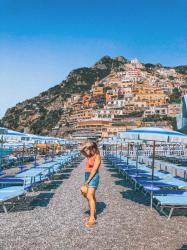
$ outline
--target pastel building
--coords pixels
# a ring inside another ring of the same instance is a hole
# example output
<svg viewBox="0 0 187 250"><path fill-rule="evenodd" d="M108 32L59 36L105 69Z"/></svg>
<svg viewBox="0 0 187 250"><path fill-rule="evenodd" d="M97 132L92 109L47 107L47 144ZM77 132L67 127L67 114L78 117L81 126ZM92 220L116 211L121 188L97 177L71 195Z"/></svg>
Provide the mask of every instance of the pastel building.
<svg viewBox="0 0 187 250"><path fill-rule="evenodd" d="M181 114L179 114L176 116L177 122L177 129L181 130L185 130L186 132L187 128L187 95L184 95L182 98L182 105Z"/></svg>

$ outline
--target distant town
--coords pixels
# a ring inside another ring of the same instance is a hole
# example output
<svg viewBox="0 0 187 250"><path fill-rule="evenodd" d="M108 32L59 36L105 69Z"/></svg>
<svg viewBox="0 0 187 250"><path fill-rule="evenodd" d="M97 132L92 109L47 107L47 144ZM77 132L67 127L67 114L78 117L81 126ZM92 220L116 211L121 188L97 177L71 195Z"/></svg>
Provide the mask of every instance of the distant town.
<svg viewBox="0 0 187 250"><path fill-rule="evenodd" d="M68 132L72 132L72 137L80 139L82 137L96 135L99 137L106 138L111 137L121 131L123 131L141 126L160 126L158 127L172 128L176 126L176 115L181 112L181 96L187 94L187 87L185 78L183 74L177 73L175 69L160 67L154 70L141 64L138 59L133 59L118 71L113 70L108 76L101 80L94 83L91 90L85 94L74 94L64 102L64 112L57 126L53 128L53 134L60 130L62 134Z"/></svg>
<svg viewBox="0 0 187 250"><path fill-rule="evenodd" d="M43 135L60 136L79 140L89 138L108 138L118 134L119 132L143 126L158 126L164 128L177 129L177 121L176 116L180 116L181 112L181 99L187 92L187 81L186 66L170 67L165 67L160 64L143 64L137 59L128 60L122 56L112 58L108 56L104 56L93 66L89 68L86 67L73 70L68 76L66 80L33 98L17 104L15 107L8 109L1 122L1 126L23 132Z"/></svg>

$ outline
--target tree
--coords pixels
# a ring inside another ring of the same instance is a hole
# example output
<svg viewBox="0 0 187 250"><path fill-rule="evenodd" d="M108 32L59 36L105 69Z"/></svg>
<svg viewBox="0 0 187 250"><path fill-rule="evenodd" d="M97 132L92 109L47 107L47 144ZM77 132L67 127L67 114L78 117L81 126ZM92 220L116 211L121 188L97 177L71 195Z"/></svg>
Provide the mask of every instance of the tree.
<svg viewBox="0 0 187 250"><path fill-rule="evenodd" d="M177 103L177 104L181 103L181 94L182 94L180 90L178 88L174 88L171 95L170 96L170 103Z"/></svg>

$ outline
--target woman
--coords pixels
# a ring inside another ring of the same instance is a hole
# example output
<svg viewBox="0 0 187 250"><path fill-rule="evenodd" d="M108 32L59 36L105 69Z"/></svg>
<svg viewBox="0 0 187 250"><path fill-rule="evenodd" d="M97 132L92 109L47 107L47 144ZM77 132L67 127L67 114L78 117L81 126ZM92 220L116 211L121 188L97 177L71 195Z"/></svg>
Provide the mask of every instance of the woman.
<svg viewBox="0 0 187 250"><path fill-rule="evenodd" d="M99 184L99 168L101 164L101 158L99 150L96 143L94 142L87 142L83 147L81 150L81 152L86 158L86 163L85 180L85 184L83 185L87 185L88 189L86 197L87 198L90 211L90 215L87 224L86 222L86 227L89 227L95 224L96 216L96 202L95 193L97 188Z"/></svg>

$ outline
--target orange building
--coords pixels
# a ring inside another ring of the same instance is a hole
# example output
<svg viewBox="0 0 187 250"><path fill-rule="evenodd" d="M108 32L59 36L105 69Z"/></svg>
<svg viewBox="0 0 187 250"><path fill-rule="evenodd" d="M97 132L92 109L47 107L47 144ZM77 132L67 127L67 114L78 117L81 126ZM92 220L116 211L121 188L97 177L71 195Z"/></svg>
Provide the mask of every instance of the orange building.
<svg viewBox="0 0 187 250"><path fill-rule="evenodd" d="M107 120L98 120L91 119L87 120L81 121L79 123L79 126L84 127L98 127L107 126L111 126L112 124L112 122Z"/></svg>
<svg viewBox="0 0 187 250"><path fill-rule="evenodd" d="M81 129L90 129L101 136L102 134L103 127L104 128L112 126L112 122L107 120L103 120L91 119L88 120L81 121L80 120L78 128L79 127Z"/></svg>
<svg viewBox="0 0 187 250"><path fill-rule="evenodd" d="M97 86L93 85L92 89L93 97L101 96L104 95L104 87Z"/></svg>

